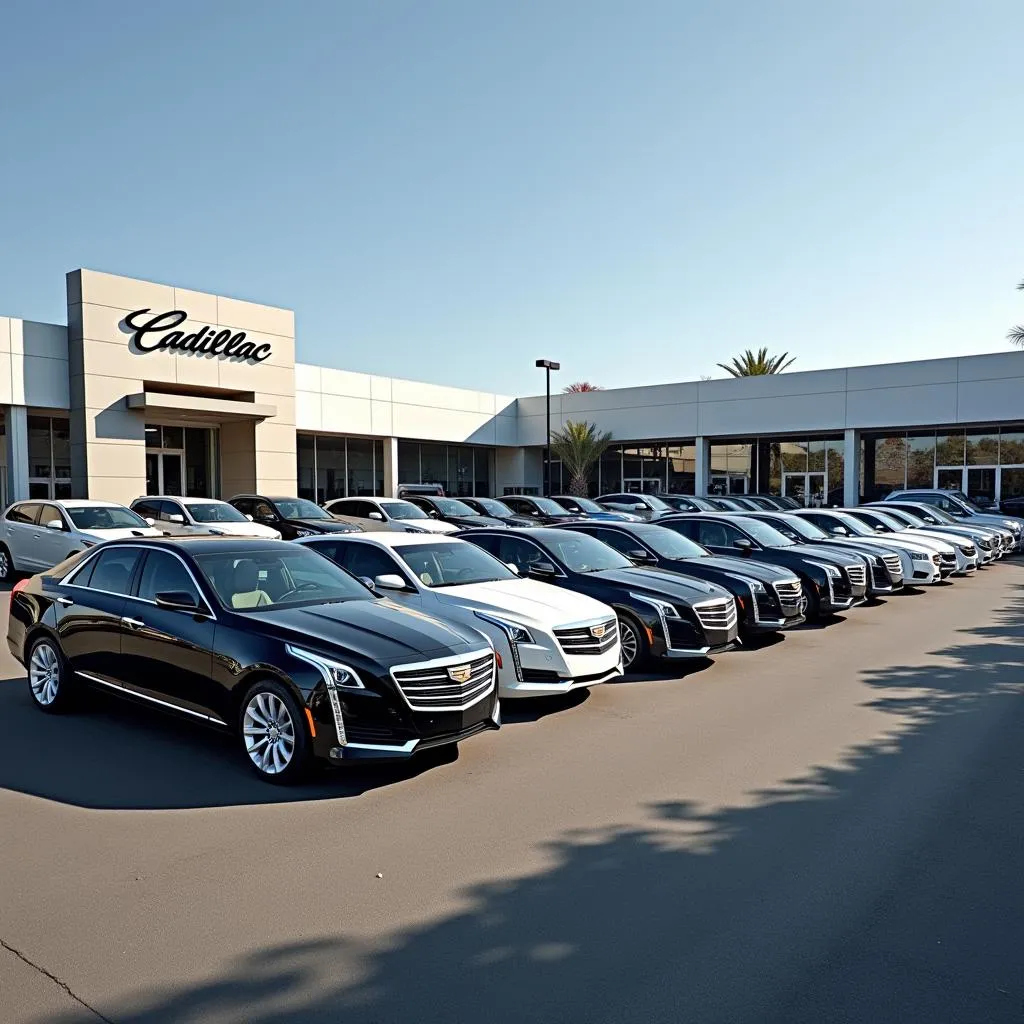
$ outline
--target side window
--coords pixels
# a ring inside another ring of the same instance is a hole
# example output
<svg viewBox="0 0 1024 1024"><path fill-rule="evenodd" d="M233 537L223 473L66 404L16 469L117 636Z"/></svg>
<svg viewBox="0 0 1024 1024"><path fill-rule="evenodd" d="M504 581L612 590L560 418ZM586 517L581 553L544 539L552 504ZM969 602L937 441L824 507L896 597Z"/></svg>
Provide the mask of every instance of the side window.
<svg viewBox="0 0 1024 1024"><path fill-rule="evenodd" d="M643 549L643 544L638 540L630 535L618 531L608 530L594 530L587 533L614 548L621 553L627 555L631 552Z"/></svg>
<svg viewBox="0 0 1024 1024"><path fill-rule="evenodd" d="M414 495L407 495L405 500L409 501L427 513L433 512L433 508L429 502Z"/></svg>
<svg viewBox="0 0 1024 1024"><path fill-rule="evenodd" d="M501 537L492 535L500 531L488 531L486 535L482 534L474 537L471 542L498 558L502 558Z"/></svg>
<svg viewBox="0 0 1024 1024"><path fill-rule="evenodd" d="M91 589L100 590L110 593L127 595L132 575L140 553L138 548L113 547L100 552L94 561L95 563L88 585ZM74 581L77 585L82 585L77 577Z"/></svg>
<svg viewBox="0 0 1024 1024"><path fill-rule="evenodd" d="M699 542L707 547L731 547L736 539L740 539L743 535L733 527L725 523L702 521L700 525Z"/></svg>
<svg viewBox="0 0 1024 1024"><path fill-rule="evenodd" d="M173 516L178 516L187 522L188 518L185 514L183 509L178 502L168 500L164 500L159 503L160 509L159 519L165 521L171 521Z"/></svg>
<svg viewBox="0 0 1024 1024"><path fill-rule="evenodd" d="M513 537L501 537L500 552L498 556L503 562L516 565L521 575L527 575L532 564L543 561L550 561L549 557L532 543L521 538Z"/></svg>
<svg viewBox="0 0 1024 1024"><path fill-rule="evenodd" d="M157 506L160 503L150 500L140 501L133 504L132 509L139 515L144 518L156 519L158 514Z"/></svg>
<svg viewBox="0 0 1024 1024"><path fill-rule="evenodd" d="M274 510L270 504L263 500L255 500L252 504L252 509L251 513L256 520L274 520L278 518Z"/></svg>
<svg viewBox="0 0 1024 1024"><path fill-rule="evenodd" d="M356 577L366 577L373 579L381 575L400 575L403 579L407 579L406 575L388 553L370 544L351 544L343 555L341 565Z"/></svg>
<svg viewBox="0 0 1024 1024"><path fill-rule="evenodd" d="M61 524L61 530L68 530L61 511L56 506L48 505L41 505L38 521L40 525L45 527L50 521L59 521Z"/></svg>
<svg viewBox="0 0 1024 1024"><path fill-rule="evenodd" d="M502 500L515 512L522 514L530 514L533 510L529 504L521 499L512 497L507 497Z"/></svg>
<svg viewBox="0 0 1024 1024"><path fill-rule="evenodd" d="M232 503L235 508L244 515L251 515L253 511L253 500L246 498L240 498L242 499L237 499Z"/></svg>
<svg viewBox="0 0 1024 1024"><path fill-rule="evenodd" d="M373 511L380 511L374 505L366 501L351 501L346 503L345 509L338 509L338 513L365 519L369 517L369 513Z"/></svg>
<svg viewBox="0 0 1024 1024"><path fill-rule="evenodd" d="M156 595L161 593L182 592L190 594L197 603L201 603L201 597L190 575L181 561L173 555L163 551L152 550L148 552L141 574L138 590L138 595L142 600L155 601Z"/></svg>
<svg viewBox="0 0 1024 1024"><path fill-rule="evenodd" d="M671 524L666 524L666 528L672 529L674 531L693 540L698 541L700 536L700 521L693 519L680 520L672 521Z"/></svg>
<svg viewBox="0 0 1024 1024"><path fill-rule="evenodd" d="M6 517L9 522L27 525L32 525L36 523L40 506L33 504L20 504L11 507L8 511Z"/></svg>

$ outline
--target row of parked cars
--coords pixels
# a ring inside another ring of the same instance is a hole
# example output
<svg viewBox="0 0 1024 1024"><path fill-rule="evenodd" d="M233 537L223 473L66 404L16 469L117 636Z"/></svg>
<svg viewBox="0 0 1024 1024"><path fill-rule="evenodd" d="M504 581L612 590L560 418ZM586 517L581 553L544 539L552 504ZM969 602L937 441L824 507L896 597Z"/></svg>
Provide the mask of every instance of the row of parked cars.
<svg viewBox="0 0 1024 1024"><path fill-rule="evenodd" d="M63 712L96 686L235 733L251 767L267 781L294 782L314 763L402 759L500 726L500 701L569 693L643 668L668 671L904 588L965 576L1021 548L1021 521L964 507L958 517L937 506L949 492L908 492L853 509L802 509L778 496L607 495L598 500L513 495L502 499L456 499L437 494L339 499L323 508L302 498L239 494L229 502L170 496L140 498L130 507L99 501L23 501L7 508L0 527L0 576L36 573L13 583L8 632L9 649L27 668L31 699L46 712Z"/></svg>

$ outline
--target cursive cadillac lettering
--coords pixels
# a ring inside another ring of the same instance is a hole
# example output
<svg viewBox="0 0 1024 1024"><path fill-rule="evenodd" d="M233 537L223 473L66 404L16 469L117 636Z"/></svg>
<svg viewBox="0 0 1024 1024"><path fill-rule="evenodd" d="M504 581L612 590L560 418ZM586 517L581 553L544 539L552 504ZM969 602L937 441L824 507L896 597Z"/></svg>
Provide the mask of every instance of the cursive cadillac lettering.
<svg viewBox="0 0 1024 1024"><path fill-rule="evenodd" d="M247 340L245 331L233 332L229 329L206 327L188 334L175 329L189 317L186 311L176 310L156 314L144 319L152 310L144 308L125 315L124 322L133 332L130 341L143 353L164 349L215 354L224 358L262 362L272 354L271 344L258 344Z"/></svg>

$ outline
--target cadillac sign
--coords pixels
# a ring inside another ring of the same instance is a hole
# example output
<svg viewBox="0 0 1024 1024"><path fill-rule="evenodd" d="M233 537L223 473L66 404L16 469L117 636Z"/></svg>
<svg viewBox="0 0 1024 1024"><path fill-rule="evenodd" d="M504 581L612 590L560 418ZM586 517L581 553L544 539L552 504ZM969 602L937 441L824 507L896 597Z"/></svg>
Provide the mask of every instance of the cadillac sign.
<svg viewBox="0 0 1024 1024"><path fill-rule="evenodd" d="M124 323L132 332L130 340L141 353L163 350L207 353L221 357L257 363L266 360L272 353L271 344L246 341L246 333L225 328L204 327L191 333L174 330L188 319L187 311L177 310L154 314L147 307L125 315Z"/></svg>

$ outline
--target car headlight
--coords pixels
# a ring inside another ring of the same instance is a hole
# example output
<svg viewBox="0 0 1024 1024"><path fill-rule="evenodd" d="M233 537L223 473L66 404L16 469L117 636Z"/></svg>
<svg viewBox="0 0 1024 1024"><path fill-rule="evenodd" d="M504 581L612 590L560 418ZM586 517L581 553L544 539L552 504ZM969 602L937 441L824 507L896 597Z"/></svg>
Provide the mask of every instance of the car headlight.
<svg viewBox="0 0 1024 1024"><path fill-rule="evenodd" d="M286 649L289 654L317 668L329 690L339 688L354 690L366 690L356 670L349 666L312 652L287 644Z"/></svg>
<svg viewBox="0 0 1024 1024"><path fill-rule="evenodd" d="M514 622L493 616L478 611L474 613L478 618L502 629L512 644L530 644L534 642L532 635L526 627Z"/></svg>
<svg viewBox="0 0 1024 1024"><path fill-rule="evenodd" d="M677 619L681 618L676 607L669 602L654 598L646 598L647 602L658 608L665 618Z"/></svg>
<svg viewBox="0 0 1024 1024"><path fill-rule="evenodd" d="M912 560L917 561L929 561L931 556L924 552L912 551L911 550L910 555Z"/></svg>
<svg viewBox="0 0 1024 1024"><path fill-rule="evenodd" d="M820 563L825 572L832 578L840 578L842 574L838 568L830 564L824 563Z"/></svg>
<svg viewBox="0 0 1024 1024"><path fill-rule="evenodd" d="M297 537L307 537L316 535L316 531L308 529L302 528L296 528L295 533Z"/></svg>

